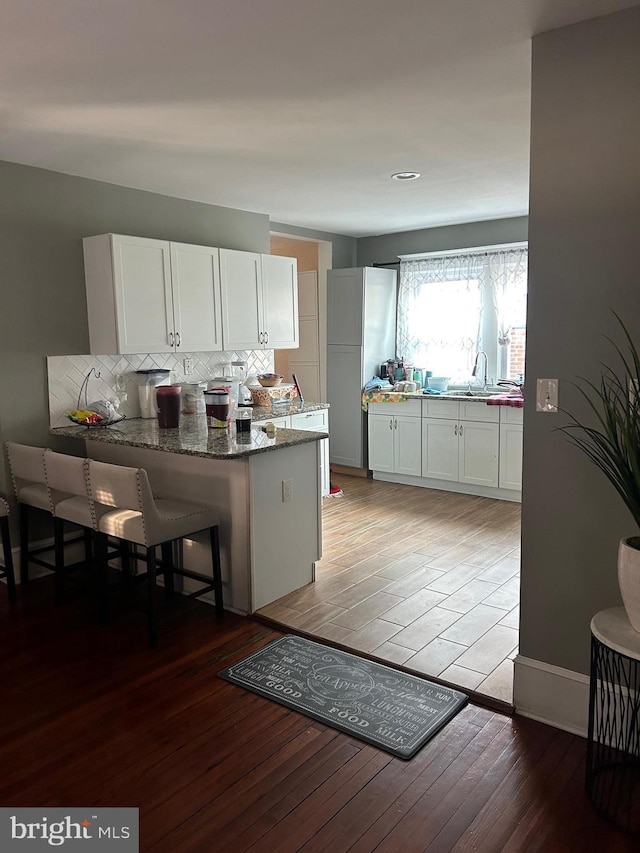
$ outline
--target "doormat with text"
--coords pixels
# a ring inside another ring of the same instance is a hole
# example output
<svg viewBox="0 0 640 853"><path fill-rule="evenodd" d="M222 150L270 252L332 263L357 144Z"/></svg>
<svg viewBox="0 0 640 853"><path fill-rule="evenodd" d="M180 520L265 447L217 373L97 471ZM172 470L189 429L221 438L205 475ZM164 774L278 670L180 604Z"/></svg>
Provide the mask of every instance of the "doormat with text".
<svg viewBox="0 0 640 853"><path fill-rule="evenodd" d="M292 635L287 635L274 641L218 673L220 677L273 700L402 758L409 759L453 717L469 700L465 694L423 679L324 645Z"/></svg>

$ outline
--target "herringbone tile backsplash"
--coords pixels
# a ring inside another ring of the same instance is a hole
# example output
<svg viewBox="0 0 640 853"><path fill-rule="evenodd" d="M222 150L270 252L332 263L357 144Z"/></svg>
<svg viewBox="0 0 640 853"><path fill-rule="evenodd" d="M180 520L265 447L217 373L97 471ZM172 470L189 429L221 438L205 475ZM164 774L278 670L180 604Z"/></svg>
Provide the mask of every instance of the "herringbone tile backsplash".
<svg viewBox="0 0 640 853"><path fill-rule="evenodd" d="M119 410L128 417L140 417L140 412L135 371L156 368L171 369L171 381L176 384L206 381L224 375L224 366L235 360L246 360L248 375L274 371L274 357L273 350L258 350L254 351L165 354L142 354L115 356L72 355L47 357L50 427L68 426L67 412L97 400L106 399L119 403ZM126 400L119 401L116 380L118 374L126 377ZM192 358L194 372L185 377L183 369L185 358ZM91 373L86 385L86 397L82 388L85 378Z"/></svg>

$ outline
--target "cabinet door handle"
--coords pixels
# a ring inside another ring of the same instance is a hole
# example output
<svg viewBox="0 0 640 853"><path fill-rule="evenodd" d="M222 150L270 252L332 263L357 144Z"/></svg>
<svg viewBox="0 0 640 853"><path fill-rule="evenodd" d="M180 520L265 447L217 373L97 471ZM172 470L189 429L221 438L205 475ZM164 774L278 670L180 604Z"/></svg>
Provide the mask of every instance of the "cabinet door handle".
<svg viewBox="0 0 640 853"><path fill-rule="evenodd" d="M268 332L265 332L265 344L268 344L269 340L269 337Z"/></svg>
<svg viewBox="0 0 640 853"><path fill-rule="evenodd" d="M394 429L393 428L393 420L394 419L390 418L389 425L390 430Z"/></svg>
<svg viewBox="0 0 640 853"><path fill-rule="evenodd" d="M176 347L180 347L181 343L180 333L178 332L177 331L175 336L176 338Z"/></svg>
<svg viewBox="0 0 640 853"><path fill-rule="evenodd" d="M397 429L397 419L394 419L394 429Z"/></svg>
<svg viewBox="0 0 640 853"><path fill-rule="evenodd" d="M460 436L464 435L463 434L463 427L464 426L460 425L459 432Z"/></svg>
<svg viewBox="0 0 640 853"><path fill-rule="evenodd" d="M169 343L172 348L174 347L174 334L173 332L169 332Z"/></svg>
<svg viewBox="0 0 640 853"><path fill-rule="evenodd" d="M457 424L455 425L454 426L454 435L458 436L458 428Z"/></svg>

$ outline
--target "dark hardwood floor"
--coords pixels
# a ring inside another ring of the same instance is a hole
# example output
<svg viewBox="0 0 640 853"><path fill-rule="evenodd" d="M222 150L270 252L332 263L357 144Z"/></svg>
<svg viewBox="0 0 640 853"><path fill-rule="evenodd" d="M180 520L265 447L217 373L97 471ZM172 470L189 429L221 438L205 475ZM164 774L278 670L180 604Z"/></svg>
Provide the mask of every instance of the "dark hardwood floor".
<svg viewBox="0 0 640 853"><path fill-rule="evenodd" d="M638 851L638 843L600 820L583 791L585 741L579 738L522 718L510 718L470 704L408 763L217 678L216 672L279 634L262 624L228 614L217 622L210 606L190 601L166 603L160 590L160 649L148 650L143 613L117 610L110 628L96 626L87 599L76 593L62 606L54 606L52 582L47 577L19 590L19 605L9 608L5 589L0 589L0 641L2 645L0 716L0 804L4 806L139 806L142 850L157 853L200 851L332 851L482 851Z"/></svg>

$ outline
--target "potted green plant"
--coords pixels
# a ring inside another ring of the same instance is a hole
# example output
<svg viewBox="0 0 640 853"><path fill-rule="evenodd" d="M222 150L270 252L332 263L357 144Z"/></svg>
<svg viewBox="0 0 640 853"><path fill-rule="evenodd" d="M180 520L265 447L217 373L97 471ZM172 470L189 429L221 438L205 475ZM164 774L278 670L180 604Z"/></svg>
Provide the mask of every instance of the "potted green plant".
<svg viewBox="0 0 640 853"><path fill-rule="evenodd" d="M565 410L561 410L570 418L570 424L557 428L600 469L618 492L640 531L640 355L632 337L619 315L613 312L623 332L624 343L622 348L605 335L621 360L617 371L605 364L598 385L584 378L573 384L586 400L594 417L592 427ZM640 534L620 540L618 555L618 581L625 610L633 628L640 633Z"/></svg>

